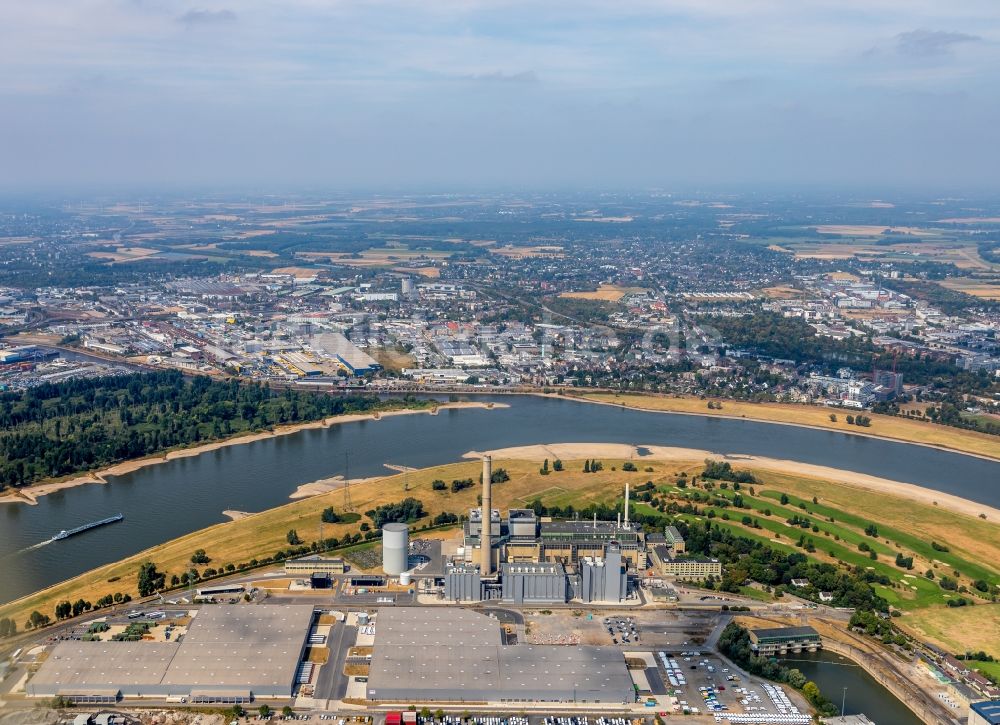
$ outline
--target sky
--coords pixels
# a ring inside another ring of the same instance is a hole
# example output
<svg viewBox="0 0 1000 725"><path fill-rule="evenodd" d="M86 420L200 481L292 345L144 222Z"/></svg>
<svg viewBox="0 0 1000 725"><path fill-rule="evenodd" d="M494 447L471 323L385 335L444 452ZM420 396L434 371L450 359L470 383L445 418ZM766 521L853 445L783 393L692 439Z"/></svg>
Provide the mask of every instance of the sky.
<svg viewBox="0 0 1000 725"><path fill-rule="evenodd" d="M650 189L768 185L1000 190L1000 2L996 0L465 0L0 0L0 186L7 188L142 186L443 190Z"/></svg>

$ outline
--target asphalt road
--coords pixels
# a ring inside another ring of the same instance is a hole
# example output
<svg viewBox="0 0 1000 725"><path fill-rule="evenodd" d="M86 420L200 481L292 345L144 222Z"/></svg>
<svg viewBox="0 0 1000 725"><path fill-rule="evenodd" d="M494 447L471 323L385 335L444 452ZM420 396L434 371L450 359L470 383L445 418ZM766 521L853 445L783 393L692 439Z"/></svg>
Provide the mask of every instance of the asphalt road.
<svg viewBox="0 0 1000 725"><path fill-rule="evenodd" d="M341 622L337 622L331 628L327 642L331 655L327 663L319 668L315 689L315 697L320 699L337 700L341 699L345 696L349 679L343 673L344 665L350 645L357 640L357 627L348 626Z"/></svg>

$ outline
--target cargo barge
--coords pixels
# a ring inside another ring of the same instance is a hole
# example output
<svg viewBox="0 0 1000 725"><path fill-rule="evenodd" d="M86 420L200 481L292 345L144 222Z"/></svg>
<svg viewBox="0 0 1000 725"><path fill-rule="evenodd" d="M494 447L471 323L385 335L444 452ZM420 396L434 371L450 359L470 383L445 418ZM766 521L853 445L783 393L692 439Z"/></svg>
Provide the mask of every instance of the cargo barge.
<svg viewBox="0 0 1000 725"><path fill-rule="evenodd" d="M62 540L94 528L118 522L123 520L123 514L119 513L117 515L93 522L68 530L63 530L52 537L50 541L55 541Z"/></svg>

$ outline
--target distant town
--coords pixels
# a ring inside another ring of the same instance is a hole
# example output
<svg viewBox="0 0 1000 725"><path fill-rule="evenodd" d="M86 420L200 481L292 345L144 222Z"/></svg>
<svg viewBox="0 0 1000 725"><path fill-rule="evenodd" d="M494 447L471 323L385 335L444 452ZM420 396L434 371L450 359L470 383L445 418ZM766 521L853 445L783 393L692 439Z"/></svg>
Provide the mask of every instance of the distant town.
<svg viewBox="0 0 1000 725"><path fill-rule="evenodd" d="M453 198L360 201L270 200L257 204L193 200L55 206L49 214L0 214L6 271L0 273L0 321L7 333L0 354L0 385L14 389L80 376L116 374L126 365L241 378L306 388L509 390L582 387L798 403L895 413L990 432L1000 427L1000 315L994 225L950 219L937 201L895 207L885 203L819 207L729 199L650 198L607 201ZM82 266L105 283L72 283ZM58 356L52 350L78 351L86 357ZM812 223L849 217L853 224Z"/></svg>

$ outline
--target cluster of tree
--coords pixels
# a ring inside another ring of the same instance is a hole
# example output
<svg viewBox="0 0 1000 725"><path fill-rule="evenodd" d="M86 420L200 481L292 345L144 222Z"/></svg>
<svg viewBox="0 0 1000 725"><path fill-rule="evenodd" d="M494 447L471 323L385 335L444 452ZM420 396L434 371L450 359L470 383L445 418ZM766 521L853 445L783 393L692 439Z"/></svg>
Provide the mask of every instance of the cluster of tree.
<svg viewBox="0 0 1000 725"><path fill-rule="evenodd" d="M510 480L510 477L505 468L497 468L492 471L491 478L491 484L497 484L506 482ZM482 472L479 476L479 484L481 485L483 482Z"/></svg>
<svg viewBox="0 0 1000 725"><path fill-rule="evenodd" d="M465 479L456 479L451 482L450 489L452 493L456 493L468 488L471 488L474 484L474 480L470 477Z"/></svg>
<svg viewBox="0 0 1000 725"><path fill-rule="evenodd" d="M701 474L703 478L733 482L742 484L747 483L756 483L757 479L748 471L735 471L729 462L714 461L710 459L705 459L705 467Z"/></svg>
<svg viewBox="0 0 1000 725"><path fill-rule="evenodd" d="M925 415L933 422L954 427L972 430L976 430L1000 436L1000 425L994 421L984 418L964 415L961 407L957 403L944 401L937 406L929 406L925 411Z"/></svg>
<svg viewBox="0 0 1000 725"><path fill-rule="evenodd" d="M907 638L894 627L889 617L868 611L859 611L852 614L849 624L851 628L864 633L869 636L880 639L885 644L894 644L908 649L912 646Z"/></svg>
<svg viewBox="0 0 1000 725"><path fill-rule="evenodd" d="M713 327L721 333L728 347L744 349L765 357L790 360L799 365L817 367L830 373L845 365L863 370L895 368L908 382L960 393L987 395L1000 387L985 370L975 372L963 370L951 359L938 353L896 357L896 353L876 347L869 337L853 336L843 340L816 336L814 327L800 318L786 318L778 313L763 311L749 316L698 318L707 326ZM740 364L751 364L750 360Z"/></svg>
<svg viewBox="0 0 1000 725"><path fill-rule="evenodd" d="M589 459L585 461L583 472L588 473L597 472L603 470L603 465L601 462L594 459Z"/></svg>
<svg viewBox="0 0 1000 725"><path fill-rule="evenodd" d="M16 622L12 619L5 617L0 619L0 639L9 637L15 635L17 631L17 627Z"/></svg>
<svg viewBox="0 0 1000 725"><path fill-rule="evenodd" d="M29 616L28 620L25 623L25 630L31 630L47 626L51 623L51 618L47 615L42 614L36 610L33 610Z"/></svg>
<svg viewBox="0 0 1000 725"><path fill-rule="evenodd" d="M897 553L895 559L895 563L898 567L907 569L908 570L912 570L913 566L913 556L904 557L901 553Z"/></svg>
<svg viewBox="0 0 1000 725"><path fill-rule="evenodd" d="M631 461L625 461L622 465L622 471L627 472L637 472L638 470L637 466Z"/></svg>
<svg viewBox="0 0 1000 725"><path fill-rule="evenodd" d="M778 682L785 683L799 690L821 715L828 716L837 714L837 707L820 692L819 688L797 669L787 667L774 659L757 655L752 651L749 633L746 629L735 622L730 622L720 635L718 642L718 649L735 663L751 674Z"/></svg>
<svg viewBox="0 0 1000 725"><path fill-rule="evenodd" d="M858 548L859 550L868 554L871 560L877 560L877 553L866 541L862 541L858 543Z"/></svg>
<svg viewBox="0 0 1000 725"><path fill-rule="evenodd" d="M156 565L151 562L144 562L140 567L137 577L137 589L140 596L145 597L150 596L156 592L163 589L165 585L166 574L158 571Z"/></svg>
<svg viewBox="0 0 1000 725"><path fill-rule="evenodd" d="M723 403L714 401L709 401L707 404L707 408L711 410L713 409L717 410L721 410L723 407Z"/></svg>
<svg viewBox="0 0 1000 725"><path fill-rule="evenodd" d="M713 525L711 521L695 526L677 520L676 524L685 537L688 552L717 558L723 563L724 573L719 588L725 591L737 592L748 581L754 581L769 587L789 587L793 578L810 580L810 587L795 592L808 598L817 599L819 592L829 592L833 597L832 606L851 607L861 610L888 611L888 603L874 592L871 583L889 584L888 577L860 567L845 570L832 564L813 562L804 554L799 552L787 553Z"/></svg>
<svg viewBox="0 0 1000 725"><path fill-rule="evenodd" d="M1000 303L990 300L973 296L960 291L947 288L931 281L903 279L888 279L884 282L886 287L916 299L925 301L949 315L960 315L969 311L980 309L995 310L1000 308Z"/></svg>
<svg viewBox="0 0 1000 725"><path fill-rule="evenodd" d="M401 522L412 522L426 515L422 502L412 497L408 497L402 501L379 506L364 513L373 521L376 529L381 529L386 523Z"/></svg>
<svg viewBox="0 0 1000 725"><path fill-rule="evenodd" d="M846 423L853 425L857 425L863 427L871 427L871 418L866 416L860 415L855 416L850 414L846 416Z"/></svg>
<svg viewBox="0 0 1000 725"><path fill-rule="evenodd" d="M458 515L448 512L441 512L432 519L432 524L436 526L456 523L460 520Z"/></svg>
<svg viewBox="0 0 1000 725"><path fill-rule="evenodd" d="M59 602L55 606L55 616L58 621L66 618L78 616L83 613L91 610L93 607L92 603L81 598L73 603L66 601Z"/></svg>
<svg viewBox="0 0 1000 725"><path fill-rule="evenodd" d="M381 400L374 396L334 396L287 390L276 393L263 385L236 380L216 381L202 375L188 380L178 370L109 377L70 380L0 395L0 488L26 485L44 478L63 476L178 447L221 438L249 430L262 430L278 424L315 420L340 414L431 404L413 399Z"/></svg>
<svg viewBox="0 0 1000 725"><path fill-rule="evenodd" d="M321 520L325 523L335 524L340 522L341 518L339 514L338 515L332 506L324 509L321 514Z"/></svg>

